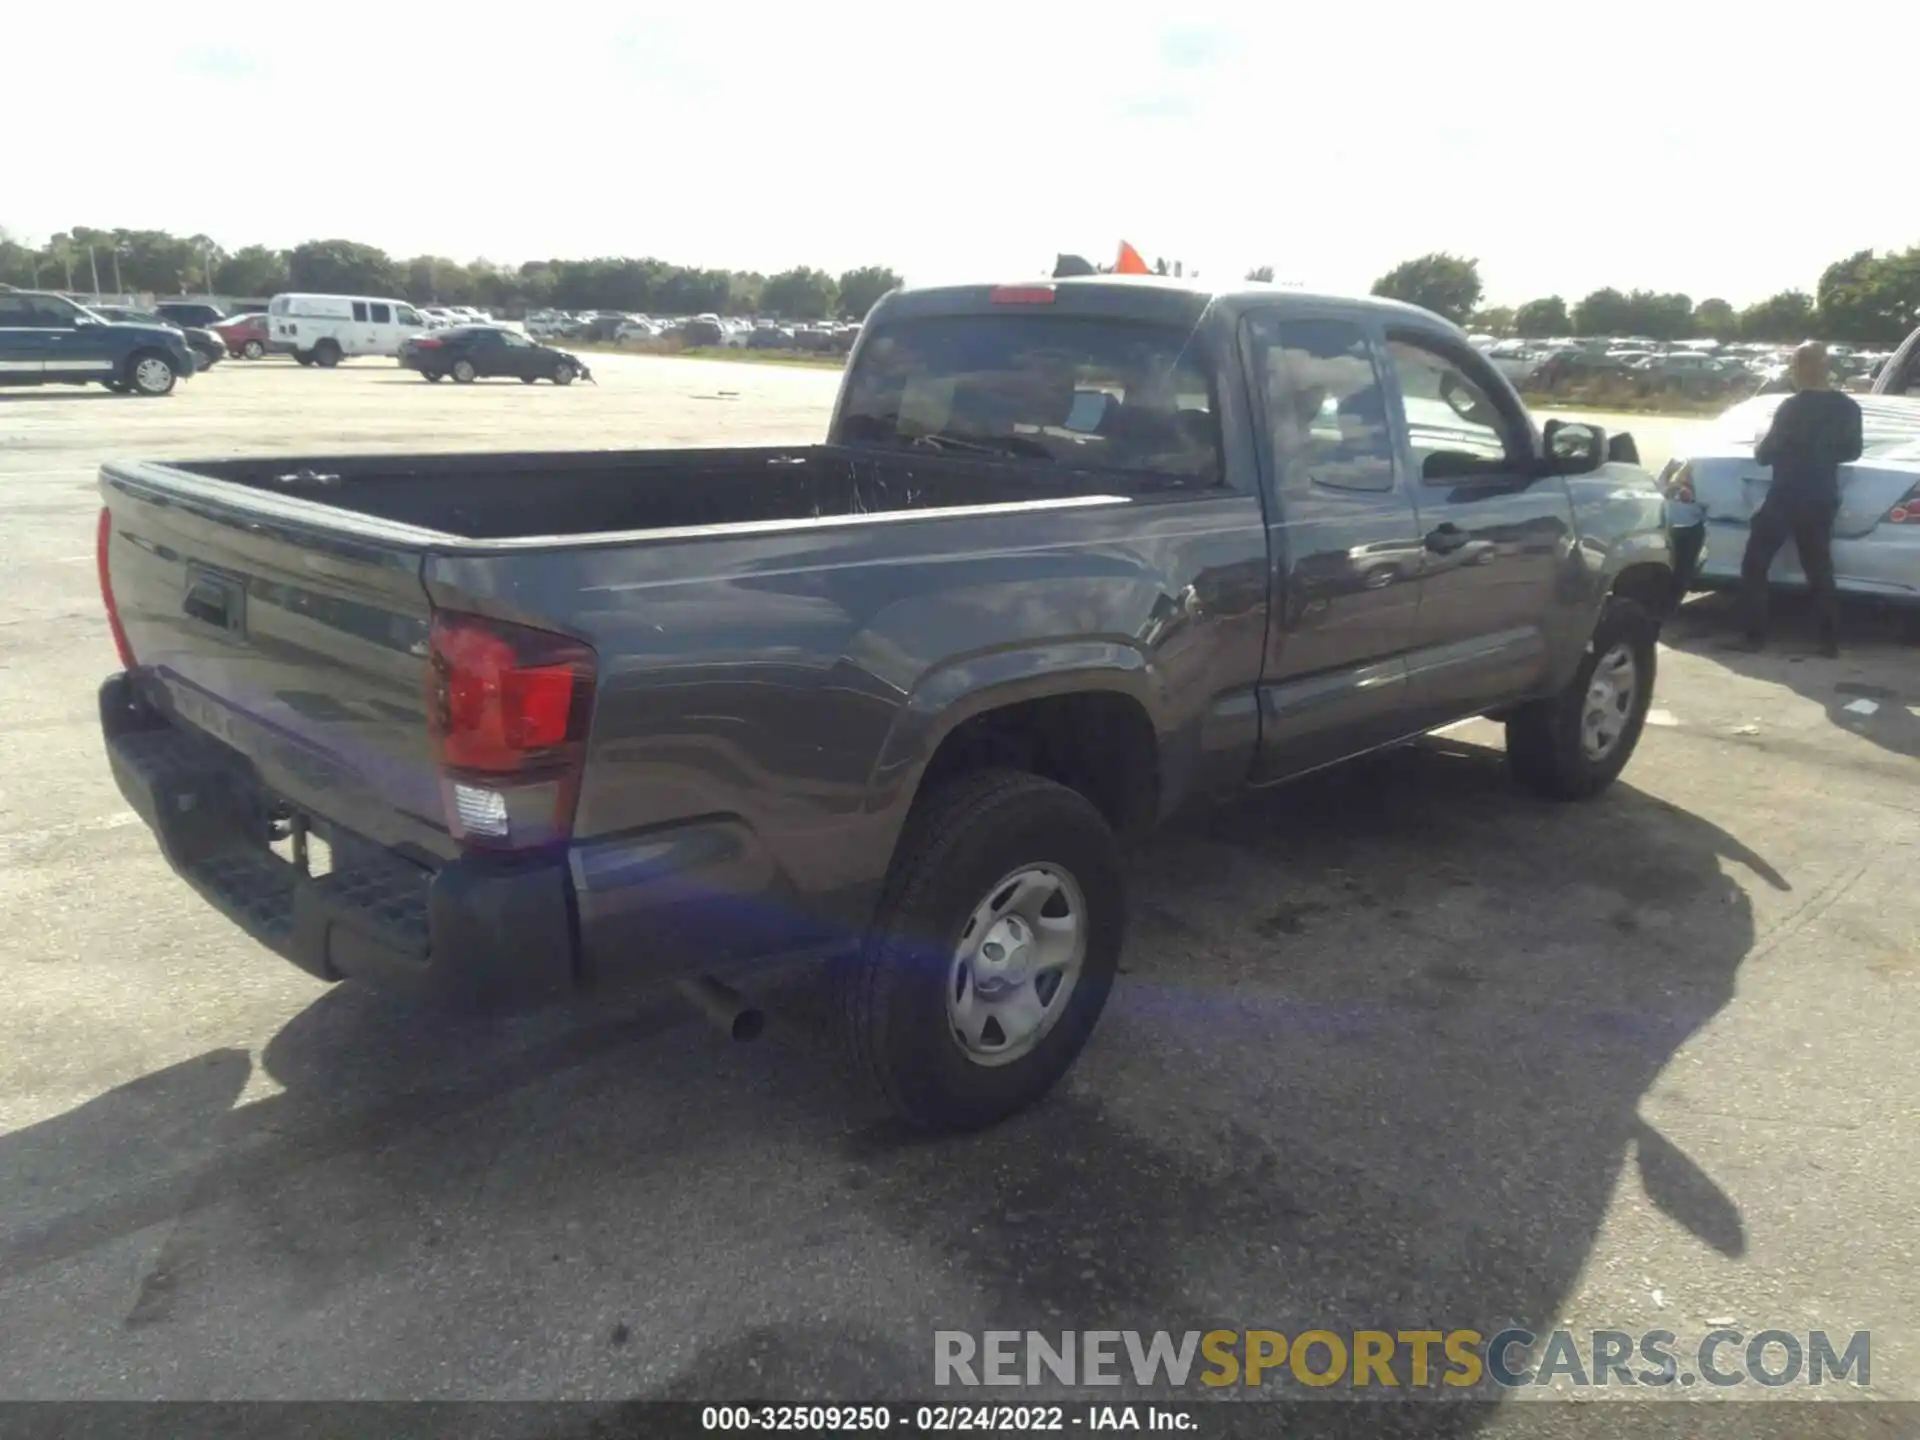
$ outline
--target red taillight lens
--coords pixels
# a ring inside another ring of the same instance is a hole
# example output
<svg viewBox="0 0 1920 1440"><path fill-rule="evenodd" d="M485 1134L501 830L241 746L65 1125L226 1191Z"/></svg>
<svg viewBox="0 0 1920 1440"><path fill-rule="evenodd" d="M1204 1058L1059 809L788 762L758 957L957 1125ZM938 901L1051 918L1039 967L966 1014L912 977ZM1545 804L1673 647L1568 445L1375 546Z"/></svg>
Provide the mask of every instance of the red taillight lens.
<svg viewBox="0 0 1920 1440"><path fill-rule="evenodd" d="M440 611L431 629L427 706L430 731L437 747L450 832L467 844L520 850L567 839L577 798L596 674L596 657L590 647L568 637L476 616Z"/></svg>
<svg viewBox="0 0 1920 1440"><path fill-rule="evenodd" d="M990 302L996 304L1053 304L1056 299L1055 287L1048 285L1032 286L1002 286L993 288L989 295Z"/></svg>
<svg viewBox="0 0 1920 1440"><path fill-rule="evenodd" d="M438 339L421 337L413 339L410 343L416 348L440 348L444 342Z"/></svg>
<svg viewBox="0 0 1920 1440"><path fill-rule="evenodd" d="M1920 483L1916 485L1892 507L1884 518L1886 522L1898 524L1920 524Z"/></svg>
<svg viewBox="0 0 1920 1440"><path fill-rule="evenodd" d="M111 509L103 506L98 517L96 536L96 554L98 581L107 620L122 669L132 669L135 665L135 657L120 618L111 582L109 564L112 529Z"/></svg>

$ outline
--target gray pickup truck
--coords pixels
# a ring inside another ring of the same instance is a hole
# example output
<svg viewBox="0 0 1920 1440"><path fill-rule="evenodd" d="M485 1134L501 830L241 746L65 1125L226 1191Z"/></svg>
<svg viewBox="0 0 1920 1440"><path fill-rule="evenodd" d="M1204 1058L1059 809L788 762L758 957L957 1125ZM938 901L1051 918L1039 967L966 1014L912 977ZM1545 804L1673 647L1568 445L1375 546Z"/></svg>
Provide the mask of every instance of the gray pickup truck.
<svg viewBox="0 0 1920 1440"><path fill-rule="evenodd" d="M1115 978L1126 913L1118 835L1482 713L1504 719L1515 778L1549 797L1590 797L1617 776L1637 743L1654 681L1657 629L1678 588L1664 499L1622 435L1530 419L1509 385L1443 320L1398 304L1104 278L894 292L874 309L850 362L826 444L814 447L107 464L98 539L103 601L124 668L102 687L101 718L116 780L183 878L258 940L318 976L399 985L494 1007L668 980L720 1004L754 968L809 957L832 964L855 1059L906 1115L939 1127L988 1124L1047 1092L1088 1040Z"/></svg>

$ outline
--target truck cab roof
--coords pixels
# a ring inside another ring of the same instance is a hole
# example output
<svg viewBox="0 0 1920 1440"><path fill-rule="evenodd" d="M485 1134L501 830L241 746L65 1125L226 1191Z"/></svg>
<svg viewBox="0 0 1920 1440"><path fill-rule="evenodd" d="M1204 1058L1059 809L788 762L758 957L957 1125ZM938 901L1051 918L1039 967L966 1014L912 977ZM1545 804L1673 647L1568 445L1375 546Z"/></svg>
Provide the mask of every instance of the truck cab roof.
<svg viewBox="0 0 1920 1440"><path fill-rule="evenodd" d="M1250 281L1215 287L1187 277L1098 275L1017 279L996 283L953 284L900 289L883 298L874 312L874 318L902 319L920 315L990 313L1023 305L1056 306L1060 311L1164 323L1196 324L1216 306L1234 315L1243 309L1366 312L1393 317L1395 321L1455 334L1464 342L1464 332L1433 312L1400 301L1374 296L1339 295L1277 288Z"/></svg>

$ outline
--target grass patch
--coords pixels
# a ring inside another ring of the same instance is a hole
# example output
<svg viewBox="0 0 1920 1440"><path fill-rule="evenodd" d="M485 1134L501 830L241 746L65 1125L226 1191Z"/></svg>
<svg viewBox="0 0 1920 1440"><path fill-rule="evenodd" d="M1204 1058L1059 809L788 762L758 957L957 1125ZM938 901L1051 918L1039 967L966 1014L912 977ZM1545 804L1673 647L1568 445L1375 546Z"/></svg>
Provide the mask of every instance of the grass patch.
<svg viewBox="0 0 1920 1440"><path fill-rule="evenodd" d="M662 356L724 362L836 370L844 368L847 357L843 355L791 350L751 350L741 347L687 347L670 340L624 344L581 340L554 342L562 348L569 348L582 353Z"/></svg>
<svg viewBox="0 0 1920 1440"><path fill-rule="evenodd" d="M1713 418L1723 413L1738 401L1732 397L1713 400L1701 400L1675 396L1622 397L1604 399L1561 394L1522 391L1522 398L1530 409L1542 411L1586 411L1635 414L1676 418Z"/></svg>

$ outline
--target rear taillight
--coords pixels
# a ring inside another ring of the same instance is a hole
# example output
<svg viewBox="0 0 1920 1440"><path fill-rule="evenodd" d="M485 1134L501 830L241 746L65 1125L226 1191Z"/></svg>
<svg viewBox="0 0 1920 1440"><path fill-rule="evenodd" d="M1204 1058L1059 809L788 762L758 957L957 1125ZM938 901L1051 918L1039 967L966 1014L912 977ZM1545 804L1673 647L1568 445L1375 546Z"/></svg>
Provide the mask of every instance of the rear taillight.
<svg viewBox="0 0 1920 1440"><path fill-rule="evenodd" d="M1915 484L1888 512L1884 519L1886 523L1903 524L1920 524L1920 484Z"/></svg>
<svg viewBox="0 0 1920 1440"><path fill-rule="evenodd" d="M431 627L427 714L441 772L443 800L450 833L467 846L525 851L568 839L578 796L596 675L593 649L569 637L467 614L438 612Z"/></svg>
<svg viewBox="0 0 1920 1440"><path fill-rule="evenodd" d="M112 518L110 508L102 507L98 518L96 536L96 555L98 580L107 621L122 669L132 669L135 665L135 657L121 621L112 586L109 566L112 531Z"/></svg>
<svg viewBox="0 0 1920 1440"><path fill-rule="evenodd" d="M408 342L415 348L441 348L445 342L435 338L415 337Z"/></svg>

